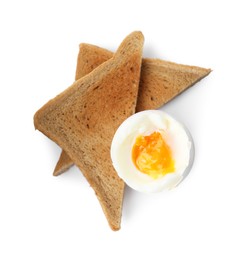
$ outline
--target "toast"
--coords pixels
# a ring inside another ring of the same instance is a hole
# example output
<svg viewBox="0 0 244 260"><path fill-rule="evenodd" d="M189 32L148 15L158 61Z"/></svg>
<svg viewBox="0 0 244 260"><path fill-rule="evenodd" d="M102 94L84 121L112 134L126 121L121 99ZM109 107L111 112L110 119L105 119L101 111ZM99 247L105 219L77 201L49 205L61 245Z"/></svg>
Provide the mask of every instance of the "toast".
<svg viewBox="0 0 244 260"><path fill-rule="evenodd" d="M125 38L112 58L102 64L86 76L81 78L59 95L50 101L37 111L34 117L34 127L40 131L55 142L67 152L67 154L82 172L94 190L98 198L110 226L114 230L118 230L120 227L124 189L124 182L119 178L112 165L110 154L110 146L115 132L119 126L124 120L135 112L141 68L142 52L144 38L141 32L133 32Z"/></svg>
<svg viewBox="0 0 244 260"><path fill-rule="evenodd" d="M162 60L144 58L142 61L141 74L138 97L137 101L136 112L149 109L157 109L203 78L209 74L212 70L199 67L179 64ZM105 49L89 44L81 43L77 61L76 76L76 80L84 76L89 73L95 68L112 57L113 53ZM73 165L72 161L64 151L62 151L53 173L54 176L57 176L64 172Z"/></svg>

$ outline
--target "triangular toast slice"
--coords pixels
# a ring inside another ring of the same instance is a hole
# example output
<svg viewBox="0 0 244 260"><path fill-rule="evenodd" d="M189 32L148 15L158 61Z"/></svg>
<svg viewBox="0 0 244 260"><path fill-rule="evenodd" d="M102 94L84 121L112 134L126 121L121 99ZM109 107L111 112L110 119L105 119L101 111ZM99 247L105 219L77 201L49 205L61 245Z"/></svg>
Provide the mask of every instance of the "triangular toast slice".
<svg viewBox="0 0 244 260"><path fill-rule="evenodd" d="M160 107L209 74L212 70L199 67L179 64L162 60L144 58L142 61L141 76L136 111L137 112L148 109L155 109ZM89 73L95 68L112 57L113 53L107 50L94 45L81 43L77 61L76 76L76 80L84 76ZM57 176L64 172L73 165L72 161L63 150L53 173L54 176Z"/></svg>
<svg viewBox="0 0 244 260"><path fill-rule="evenodd" d="M71 159L80 169L94 190L99 200L110 226L114 230L118 230L120 227L124 189L124 182L119 178L112 165L110 154L110 145L115 132L119 126L124 120L135 112L136 101L138 92L144 38L141 32L134 32L127 36L124 40L113 57L95 69L86 76L77 81L71 86L55 98L51 100L39 110L36 113L34 117L34 124L36 128L63 148Z"/></svg>

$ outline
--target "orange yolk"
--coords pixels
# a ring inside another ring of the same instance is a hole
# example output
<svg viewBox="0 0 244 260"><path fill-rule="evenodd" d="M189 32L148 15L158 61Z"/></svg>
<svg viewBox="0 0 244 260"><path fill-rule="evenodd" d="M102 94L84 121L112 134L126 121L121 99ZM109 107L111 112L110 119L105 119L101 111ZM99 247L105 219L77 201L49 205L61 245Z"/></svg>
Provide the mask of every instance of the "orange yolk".
<svg viewBox="0 0 244 260"><path fill-rule="evenodd" d="M133 162L138 169L143 173L147 174L155 179L168 173L174 172L175 168L174 161L172 157L172 152L170 148L164 140L162 136L159 132L154 132L147 136L141 136L137 137L134 145L132 149L132 158Z"/></svg>

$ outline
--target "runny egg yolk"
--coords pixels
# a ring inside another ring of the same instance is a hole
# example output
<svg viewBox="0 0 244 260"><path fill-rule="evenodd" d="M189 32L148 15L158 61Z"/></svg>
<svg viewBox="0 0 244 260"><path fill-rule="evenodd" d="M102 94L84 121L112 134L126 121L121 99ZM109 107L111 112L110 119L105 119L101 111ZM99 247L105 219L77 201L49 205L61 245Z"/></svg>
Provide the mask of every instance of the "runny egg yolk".
<svg viewBox="0 0 244 260"><path fill-rule="evenodd" d="M161 133L157 132L153 132L152 134L145 136L138 136L136 139L132 149L132 158L133 162L138 169L143 173L147 174L153 178L156 179L161 176L163 176L169 173L173 173L175 169L174 160L172 157L172 153L171 149L165 141Z"/></svg>

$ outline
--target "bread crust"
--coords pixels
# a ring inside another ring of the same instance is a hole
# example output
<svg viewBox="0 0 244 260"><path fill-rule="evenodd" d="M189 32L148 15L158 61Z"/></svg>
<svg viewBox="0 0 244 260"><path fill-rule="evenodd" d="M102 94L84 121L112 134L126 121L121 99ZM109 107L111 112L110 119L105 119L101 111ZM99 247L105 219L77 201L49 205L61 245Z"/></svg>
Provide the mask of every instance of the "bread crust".
<svg viewBox="0 0 244 260"><path fill-rule="evenodd" d="M59 95L50 101L37 111L34 117L34 124L36 128L63 148L71 159L80 169L94 190L99 200L112 231L120 229L124 189L124 183L118 176L112 165L110 154L110 146L115 132L119 126L124 120L135 112L139 83L141 67L142 53L144 38L141 32L133 32L125 38L116 52L113 57L96 68L90 73L80 79Z"/></svg>

